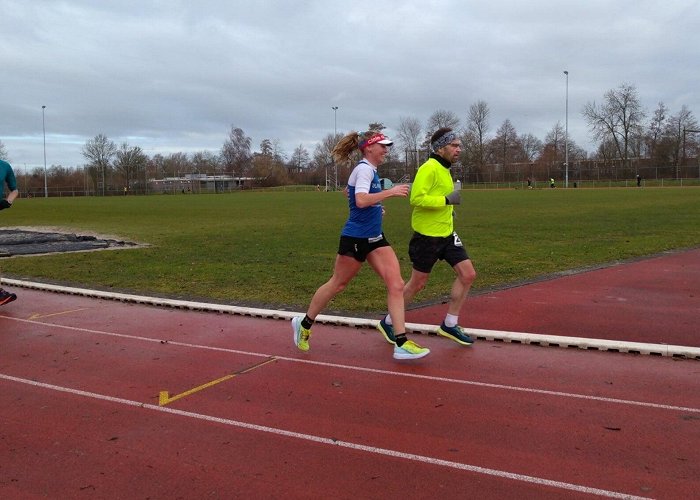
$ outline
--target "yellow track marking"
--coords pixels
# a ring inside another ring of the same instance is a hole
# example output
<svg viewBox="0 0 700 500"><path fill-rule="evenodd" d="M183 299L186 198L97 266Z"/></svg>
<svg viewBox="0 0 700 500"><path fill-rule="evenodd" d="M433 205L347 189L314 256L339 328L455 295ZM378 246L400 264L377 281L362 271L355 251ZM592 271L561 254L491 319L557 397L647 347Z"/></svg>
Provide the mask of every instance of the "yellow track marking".
<svg viewBox="0 0 700 500"><path fill-rule="evenodd" d="M227 375L215 380L206 383L171 397L170 396L168 391L161 391L159 394L159 406L164 406L172 402L223 382L235 377L236 375L244 374L276 360L275 356L232 374Z"/></svg>
<svg viewBox="0 0 700 500"><path fill-rule="evenodd" d="M61 315L82 311L82 310L86 310L88 308L81 308L79 309L69 310L65 311L47 314L43 314L37 313L31 315L28 319L31 320L35 320L39 318L46 318Z"/></svg>

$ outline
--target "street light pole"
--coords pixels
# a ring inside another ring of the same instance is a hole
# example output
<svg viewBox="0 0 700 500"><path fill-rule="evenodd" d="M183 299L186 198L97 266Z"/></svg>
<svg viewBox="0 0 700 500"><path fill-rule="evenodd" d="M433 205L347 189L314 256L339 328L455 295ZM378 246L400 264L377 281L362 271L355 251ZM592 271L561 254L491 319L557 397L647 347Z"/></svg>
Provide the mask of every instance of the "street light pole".
<svg viewBox="0 0 700 500"><path fill-rule="evenodd" d="M563 73L564 73L566 77L566 95L565 128L565 187L568 188L568 170L569 166L568 157L568 77L569 73L566 69Z"/></svg>
<svg viewBox="0 0 700 500"><path fill-rule="evenodd" d="M42 117L43 139L43 144L44 166L44 189L45 197L48 197L47 178L46 150L45 122L45 110L46 106L42 104Z"/></svg>
<svg viewBox="0 0 700 500"><path fill-rule="evenodd" d="M334 134L337 135L337 114L338 106L333 106L332 108L334 111Z"/></svg>
<svg viewBox="0 0 700 500"><path fill-rule="evenodd" d="M338 106L332 106L332 108L334 112L334 135L333 139L335 144L335 142L337 138L337 114ZM337 192L338 188L338 178L337 165L333 159L334 166L335 178L335 189Z"/></svg>

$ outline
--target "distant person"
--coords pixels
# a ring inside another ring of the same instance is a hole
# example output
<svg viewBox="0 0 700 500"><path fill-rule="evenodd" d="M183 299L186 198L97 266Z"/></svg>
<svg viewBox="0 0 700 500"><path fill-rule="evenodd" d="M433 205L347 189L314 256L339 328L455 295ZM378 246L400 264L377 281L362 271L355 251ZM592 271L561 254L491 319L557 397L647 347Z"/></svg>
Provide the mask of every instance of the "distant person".
<svg viewBox="0 0 700 500"><path fill-rule="evenodd" d="M638 174L637 173L636 179L637 187L641 187L642 177Z"/></svg>
<svg viewBox="0 0 700 500"><path fill-rule="evenodd" d="M332 299L344 289L360 270L365 260L387 285L387 306L394 319L396 332L393 355L394 359L417 359L426 356L430 351L407 339L405 330L403 289L404 285L397 256L382 231L383 207L381 202L388 197L407 197L409 188L404 184L398 184L386 190L382 190L377 168L384 160L392 141L380 133L371 131L361 134L351 132L340 140L333 150L335 162L347 162L356 149L360 150L362 158L350 174L348 185L349 216L341 232L340 240L332 277L316 291L304 317L293 317L292 324L294 343L301 351L308 351L311 328L316 318Z"/></svg>
<svg viewBox="0 0 700 500"><path fill-rule="evenodd" d="M2 185L3 193L6 185L9 192L7 196L0 201L0 210L3 210L11 208L15 199L17 198L18 194L17 184L15 175L11 166L8 162L0 159L0 185ZM17 298L16 294L8 292L0 287L0 305L4 305L13 301Z"/></svg>
<svg viewBox="0 0 700 500"><path fill-rule="evenodd" d="M450 170L452 164L459 159L461 151L461 143L456 133L451 128L440 128L431 137L431 148L433 152L428 159L418 170L411 188L410 203L413 208L411 221L414 232L409 244L409 254L413 267L411 276L404 288L404 301L407 305L427 283L431 272L438 260L445 260L453 269L456 276L451 288L449 304L445 318L436 332L440 335L446 337L462 345L471 345L474 341L458 324L460 311L476 275L475 270L462 241L454 230L454 206L461 203L460 190L454 187ZM388 315L379 323L378 328L388 342L393 343L395 339L394 332L396 326L403 327L403 317L396 318L390 310Z"/></svg>
<svg viewBox="0 0 700 500"><path fill-rule="evenodd" d="M532 181L530 177L527 178L527 183L528 189L532 189Z"/></svg>
<svg viewBox="0 0 700 500"><path fill-rule="evenodd" d="M550 188L555 188L555 180L554 178L550 178Z"/></svg>

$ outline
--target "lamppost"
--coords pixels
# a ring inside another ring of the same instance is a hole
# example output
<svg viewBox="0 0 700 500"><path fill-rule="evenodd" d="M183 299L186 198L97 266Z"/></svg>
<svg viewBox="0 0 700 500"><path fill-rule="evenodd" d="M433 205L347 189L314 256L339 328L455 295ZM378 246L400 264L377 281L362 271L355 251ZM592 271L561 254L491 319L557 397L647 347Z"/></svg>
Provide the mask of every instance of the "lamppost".
<svg viewBox="0 0 700 500"><path fill-rule="evenodd" d="M334 134L333 139L334 143L336 142L337 134L337 114L338 106L332 106L332 108L334 112ZM335 178L335 189L337 192L338 188L338 178L337 165L333 159Z"/></svg>
<svg viewBox="0 0 700 500"><path fill-rule="evenodd" d="M44 166L44 189L45 197L48 197L47 178L46 152L45 124L45 110L46 106L42 104L42 116L43 138L43 144Z"/></svg>
<svg viewBox="0 0 700 500"><path fill-rule="evenodd" d="M568 77L569 73L566 69L563 73L564 73L566 77L566 95L565 128L565 187L568 188L568 169L569 165L568 158Z"/></svg>

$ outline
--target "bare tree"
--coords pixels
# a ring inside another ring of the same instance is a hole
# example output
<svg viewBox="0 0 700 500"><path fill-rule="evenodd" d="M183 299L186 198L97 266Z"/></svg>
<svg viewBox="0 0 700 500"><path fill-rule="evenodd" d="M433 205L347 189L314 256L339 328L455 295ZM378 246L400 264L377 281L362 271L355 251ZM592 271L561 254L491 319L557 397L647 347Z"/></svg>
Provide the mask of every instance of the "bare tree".
<svg viewBox="0 0 700 500"><path fill-rule="evenodd" d="M274 153L272 141L269 139L264 139L261 141L260 148L260 155L267 156L271 158L275 155L272 153Z"/></svg>
<svg viewBox="0 0 700 500"><path fill-rule="evenodd" d="M340 179L347 178L344 172L348 171L348 165L335 164L332 157L332 151L339 140L339 136L330 133L321 142L316 145L313 156L313 164L318 174L326 179L327 185L326 190L330 184L334 186L341 184Z"/></svg>
<svg viewBox="0 0 700 500"><path fill-rule="evenodd" d="M145 169L148 159L139 146L130 147L127 142L124 142L115 154L114 166L117 171L121 172L125 180L125 191L131 191L132 180L137 178L139 173Z"/></svg>
<svg viewBox="0 0 700 500"><path fill-rule="evenodd" d="M546 135L544 141L542 153L540 156L540 160L548 162L556 162L563 161L565 156L564 152L565 146L565 130L561 123L559 120Z"/></svg>
<svg viewBox="0 0 700 500"><path fill-rule="evenodd" d="M281 144L279 139L272 139L272 153L274 158L277 163L282 164L287 161L287 156Z"/></svg>
<svg viewBox="0 0 700 500"><path fill-rule="evenodd" d="M398 141L400 144L402 149L407 150L416 150L418 146L418 142L421 131L421 126L418 119L411 117L400 117L400 120L398 130Z"/></svg>
<svg viewBox="0 0 700 500"><path fill-rule="evenodd" d="M647 131L646 138L646 152L648 157L654 160L657 156L658 147L662 139L666 122L668 110L663 102L659 102L656 110L655 110Z"/></svg>
<svg viewBox="0 0 700 500"><path fill-rule="evenodd" d="M443 127L447 127L456 131L459 127L460 123L459 117L451 111L441 109L434 112L429 118L426 125L423 147L429 150L430 144L430 138L435 131Z"/></svg>
<svg viewBox="0 0 700 500"><path fill-rule="evenodd" d="M245 135L244 130L232 126L229 135L222 148L221 153L222 160L225 168L235 176L237 171L240 177L248 170L252 158L251 149L252 139Z"/></svg>
<svg viewBox="0 0 700 500"><path fill-rule="evenodd" d="M192 167L196 173L215 174L219 168L219 157L210 151L202 150L192 154L190 164L191 162Z"/></svg>
<svg viewBox="0 0 700 500"><path fill-rule="evenodd" d="M334 134L327 134L321 142L316 145L313 156L313 161L316 166L323 166L332 162L332 151L335 146L336 142Z"/></svg>
<svg viewBox="0 0 700 500"><path fill-rule="evenodd" d="M448 127L456 130L459 127L460 121L457 115L451 111L441 109L434 112L428 120L426 128L428 133L431 134L441 127Z"/></svg>
<svg viewBox="0 0 700 500"><path fill-rule="evenodd" d="M287 179L287 174L282 157L277 154L279 148L271 139L262 139L260 146L260 152L254 153L252 163L251 173L255 178L255 182L262 186L268 186L285 184Z"/></svg>
<svg viewBox="0 0 700 500"><path fill-rule="evenodd" d="M419 162L418 147L419 138L421 133L421 126L418 119L410 117L400 117L397 140L400 146L400 151L405 154L406 168L409 165L416 165L416 169Z"/></svg>
<svg viewBox="0 0 700 500"><path fill-rule="evenodd" d="M506 119L498 129L496 135L492 141L492 150L496 161L502 164L504 172L508 163L519 159L518 156L520 146L517 133L510 120Z"/></svg>
<svg viewBox="0 0 700 500"><path fill-rule="evenodd" d="M5 146L1 140L0 142L0 160L3 160L8 161L9 157L6 149Z"/></svg>
<svg viewBox="0 0 700 500"><path fill-rule="evenodd" d="M633 140L635 135L640 129L644 114L636 88L630 84L623 84L616 89L612 89L605 93L603 104L599 106L594 103L588 103L584 106L583 115L587 121L593 135L596 139L604 142L609 140L614 146L619 158L626 162L629 158L630 149L633 149Z"/></svg>
<svg viewBox="0 0 700 500"><path fill-rule="evenodd" d="M679 113L668 118L665 133L673 147L671 152L672 156L673 164L680 166L687 157L688 136L684 137L684 130L698 130L698 122L694 117L692 112L688 109L686 105L683 105ZM691 145L694 144L694 138L690 137Z"/></svg>
<svg viewBox="0 0 700 500"><path fill-rule="evenodd" d="M536 158L540 156L544 147L542 141L533 135L529 133L520 136L519 141L522 148L523 153L527 162L533 162Z"/></svg>
<svg viewBox="0 0 700 500"><path fill-rule="evenodd" d="M165 158L159 152L150 158L148 164L149 170L153 172L154 177L156 179L165 177L165 173L164 166Z"/></svg>
<svg viewBox="0 0 700 500"><path fill-rule="evenodd" d="M289 163L290 168L298 172L305 169L309 166L310 160L310 156L308 151L301 144L295 148Z"/></svg>
<svg viewBox="0 0 700 500"><path fill-rule="evenodd" d="M97 178L101 174L102 195L105 195L105 183L106 172L110 167L111 161L115 154L117 149L117 145L103 134L99 134L92 139L87 141L82 150L82 155L89 163L89 171L95 185L98 185Z"/></svg>
<svg viewBox="0 0 700 500"><path fill-rule="evenodd" d="M617 146L612 139L606 139L601 142L598 146L596 153L596 158L604 160L610 160L619 159L618 153Z"/></svg>
<svg viewBox="0 0 700 500"><path fill-rule="evenodd" d="M191 171L191 165L186 153L179 152L168 155L164 160L163 165L164 172L168 172L172 177L179 177Z"/></svg>
<svg viewBox="0 0 700 500"><path fill-rule="evenodd" d="M477 168L481 170L486 160L487 153L485 149L486 139L486 135L489 130L489 119L490 111L487 102L480 100L470 106L467 121L467 130L470 137L468 141L465 141L465 149L475 163ZM466 146L471 145L471 152Z"/></svg>

